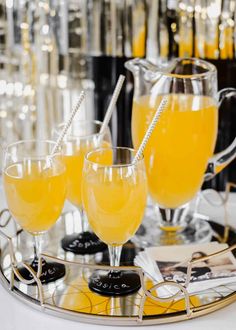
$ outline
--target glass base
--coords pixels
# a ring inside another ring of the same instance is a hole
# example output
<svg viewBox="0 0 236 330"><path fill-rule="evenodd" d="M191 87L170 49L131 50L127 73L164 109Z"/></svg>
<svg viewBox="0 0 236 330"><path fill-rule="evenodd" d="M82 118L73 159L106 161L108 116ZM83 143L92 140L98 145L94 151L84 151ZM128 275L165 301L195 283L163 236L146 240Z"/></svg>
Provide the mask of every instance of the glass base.
<svg viewBox="0 0 236 330"><path fill-rule="evenodd" d="M129 271L111 271L109 272L95 271L92 275L89 280L89 286L90 290L104 296L123 296L131 294L138 291L141 286L139 275L137 273Z"/></svg>
<svg viewBox="0 0 236 330"><path fill-rule="evenodd" d="M212 237L212 230L210 225L207 221L202 219L198 219L197 222L189 224L182 232L171 232L160 230L156 239L157 246L158 245L174 245L204 243L210 242Z"/></svg>
<svg viewBox="0 0 236 330"><path fill-rule="evenodd" d="M101 241L99 239L95 234L87 231L78 234L74 234L65 236L62 240L61 243L62 248L66 251L81 255L92 254L98 253L99 252L103 252L106 248L107 250L107 245Z"/></svg>
<svg viewBox="0 0 236 330"><path fill-rule="evenodd" d="M135 245L140 248L144 248L152 246L169 245L191 244L200 243L205 243L210 242L213 234L212 228L204 215L194 215L191 213L186 214L186 226L183 231L178 232L168 231L163 230L158 226L158 222L155 213L149 209L149 211L146 215L143 224L144 229L136 234L132 239Z"/></svg>
<svg viewBox="0 0 236 330"><path fill-rule="evenodd" d="M42 284L46 284L52 282L54 282L65 276L66 272L65 266L61 264L54 262L47 262L43 259L42 266L42 275L40 276L40 280ZM33 278L32 274L25 268L21 266L18 270L22 277L27 280L32 280ZM30 265L33 269L36 273L38 269L38 259L35 258L31 263ZM35 282L30 285L36 285L36 282ZM18 279L15 275L15 279L18 280Z"/></svg>

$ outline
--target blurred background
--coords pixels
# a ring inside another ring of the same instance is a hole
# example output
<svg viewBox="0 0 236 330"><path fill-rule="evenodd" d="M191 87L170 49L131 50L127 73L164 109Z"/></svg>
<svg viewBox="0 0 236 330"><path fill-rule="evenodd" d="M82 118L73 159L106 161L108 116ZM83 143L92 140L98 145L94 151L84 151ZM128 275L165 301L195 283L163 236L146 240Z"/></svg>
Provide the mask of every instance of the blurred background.
<svg viewBox="0 0 236 330"><path fill-rule="evenodd" d="M114 145L132 146L130 123L131 119L133 84L132 78L124 68L125 60L135 57L145 57L157 65L163 64L175 57L197 57L209 60L217 66L218 71L219 89L226 87L236 87L236 0L0 0L0 142L3 146L12 141L34 137L41 138L49 137L55 124L67 119L73 105L82 89L86 90L86 101L78 115L80 118L89 119L93 118L102 120L119 74L123 73L127 76L126 83L111 122L111 126ZM220 123L217 150L221 150L233 140L236 129L236 99L232 98L230 102L223 104L220 110ZM209 183L213 188L224 189L226 181L236 181L236 163L235 162Z"/></svg>

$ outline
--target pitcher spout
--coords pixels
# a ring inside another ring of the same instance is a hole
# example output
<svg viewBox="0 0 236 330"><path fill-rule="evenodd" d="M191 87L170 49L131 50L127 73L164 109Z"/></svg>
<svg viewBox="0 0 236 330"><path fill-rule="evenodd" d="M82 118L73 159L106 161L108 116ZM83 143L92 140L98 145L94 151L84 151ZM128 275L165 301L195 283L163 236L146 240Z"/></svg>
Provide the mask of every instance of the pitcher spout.
<svg viewBox="0 0 236 330"><path fill-rule="evenodd" d="M129 60L125 63L125 67L130 71L133 73L134 77L139 76L146 80L148 82L152 82L154 78L155 80L159 71L160 74L160 71L156 65L145 59L137 58Z"/></svg>

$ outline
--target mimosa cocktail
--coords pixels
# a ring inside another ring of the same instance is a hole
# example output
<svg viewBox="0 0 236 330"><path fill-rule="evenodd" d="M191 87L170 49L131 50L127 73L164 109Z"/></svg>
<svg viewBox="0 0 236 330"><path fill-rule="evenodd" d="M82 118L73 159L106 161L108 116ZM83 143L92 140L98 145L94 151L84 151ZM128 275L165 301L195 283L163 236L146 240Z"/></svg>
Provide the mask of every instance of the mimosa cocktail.
<svg viewBox="0 0 236 330"><path fill-rule="evenodd" d="M130 239L135 233L141 223L146 204L147 192L147 187L146 176L143 159L139 160L133 166L132 161L134 154L133 149L123 148L106 148L93 151L86 155L83 173L82 188L82 195L83 205L87 215L89 223L91 227L99 238L109 245L110 262L111 266L119 266L120 256L122 245ZM139 275L132 273L124 273L111 272L107 275L96 273L91 277L89 286L92 291L107 295L124 295L136 291L140 288Z"/></svg>
<svg viewBox="0 0 236 330"><path fill-rule="evenodd" d="M94 233L92 233L85 228L86 224L86 220L84 218L82 206L81 191L82 172L85 155L90 151L99 147L107 147L111 146L111 138L109 129L107 129L105 133L101 134L100 131L102 122L97 121L74 121L63 143L63 161L66 168L67 190L67 200L80 210L82 232L78 234L77 233L68 235L65 236L62 241L62 246L65 251L69 251L78 254L93 254L101 251L105 249L106 245L100 241ZM64 126L63 122L62 124L55 128L54 133L55 136L59 135Z"/></svg>
<svg viewBox="0 0 236 330"><path fill-rule="evenodd" d="M14 143L8 146L4 154L3 165L3 183L8 206L12 215L22 228L34 236L34 258L30 265L34 271L38 272L38 258L41 252L40 235L50 229L55 223L59 217L64 205L66 190L66 182L65 167L62 158L60 147L53 153L56 143L52 141L27 140ZM57 280L65 275L65 266L59 263L43 261L41 273L37 273L42 283L47 283ZM24 267L20 267L15 273L17 277L21 276L31 284L35 282L31 273Z"/></svg>

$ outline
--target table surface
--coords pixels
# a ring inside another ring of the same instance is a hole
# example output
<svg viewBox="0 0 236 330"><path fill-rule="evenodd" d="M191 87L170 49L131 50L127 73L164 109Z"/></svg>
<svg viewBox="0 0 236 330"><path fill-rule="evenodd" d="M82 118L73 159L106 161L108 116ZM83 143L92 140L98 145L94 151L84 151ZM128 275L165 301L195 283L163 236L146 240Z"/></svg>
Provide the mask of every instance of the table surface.
<svg viewBox="0 0 236 330"><path fill-rule="evenodd" d="M55 330L73 330L83 328L83 330L103 329L105 330L111 328L111 326L102 326L82 323L61 319L32 309L13 297L0 285L0 330L39 330L46 329ZM203 328L206 329L211 330L235 329L235 325L234 321L235 317L236 302L220 310L210 314L194 319L171 324L159 325L158 328L165 330L181 330L188 329L195 330ZM231 194L229 200L228 207L229 221L232 226L236 227L236 219L234 219L236 211L236 194ZM203 205L204 213L211 216L211 218L218 222L222 222L222 208ZM0 200L1 202L0 209L4 207L5 203L1 188L0 186ZM150 330L156 326L143 326L139 329ZM127 329L130 327L120 327L112 326L113 329Z"/></svg>

